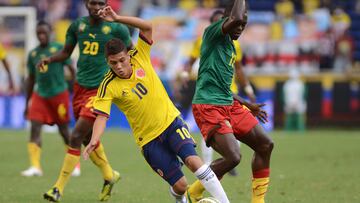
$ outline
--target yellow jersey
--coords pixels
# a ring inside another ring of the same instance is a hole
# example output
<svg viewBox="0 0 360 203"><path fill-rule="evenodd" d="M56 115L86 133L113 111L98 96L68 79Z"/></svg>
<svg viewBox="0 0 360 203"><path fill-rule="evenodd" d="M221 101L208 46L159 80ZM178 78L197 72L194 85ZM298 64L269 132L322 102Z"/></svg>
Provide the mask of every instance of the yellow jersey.
<svg viewBox="0 0 360 203"><path fill-rule="evenodd" d="M200 36L194 43L193 49L192 50L190 54L190 56L194 58L198 58L200 57L200 53L202 41L202 39ZM238 62L242 60L242 49L241 49L239 41L235 40L233 40L234 48L235 46L236 56L235 61ZM235 78L235 73L232 80L231 88L230 86L231 91L235 94L238 94L238 86L236 85Z"/></svg>
<svg viewBox="0 0 360 203"><path fill-rule="evenodd" d="M137 46L128 53L131 55L130 62L132 66L133 72L129 79L121 79L111 70L106 74L104 79L99 87L97 94L94 101L94 112L101 115L110 116L111 103L114 103L125 115L133 132L135 140L138 146L142 147L160 135L175 119L180 113L170 99L161 81L154 70L150 60L150 55L151 43L147 42L145 38L140 35Z"/></svg>
<svg viewBox="0 0 360 203"><path fill-rule="evenodd" d="M3 60L6 56L6 52L3 46L0 44L0 60Z"/></svg>

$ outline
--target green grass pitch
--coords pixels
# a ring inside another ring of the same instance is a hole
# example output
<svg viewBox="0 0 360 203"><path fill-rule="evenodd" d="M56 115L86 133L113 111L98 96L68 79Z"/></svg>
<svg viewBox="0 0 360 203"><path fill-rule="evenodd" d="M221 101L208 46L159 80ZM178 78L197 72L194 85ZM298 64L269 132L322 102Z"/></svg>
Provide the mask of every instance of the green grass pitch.
<svg viewBox="0 0 360 203"><path fill-rule="evenodd" d="M271 172L271 181L268 193L266 198L268 203L351 203L360 202L360 131L328 130L307 131L303 134L291 134L281 131L276 131L271 134L275 142L275 146L272 157ZM28 167L28 160L26 144L29 136L27 131L20 131L0 130L0 158L1 162L0 169L0 202L9 203L44 202L41 195L54 184L62 164L64 155L64 146L58 134L43 134L42 162L44 177L25 178L20 176L20 171ZM161 203L174 202L168 193L168 184L155 174L145 162L130 133L117 130L108 130L102 139L109 159L114 169L119 170L123 179L115 186L113 195L109 202L126 203ZM97 202L97 196L102 186L103 181L97 168L89 161L81 160L83 174L79 177L72 177L65 190L62 202L86 203ZM240 174L238 177L225 176L222 183L232 203L245 202L250 202L251 173L250 166L252 154L248 146L242 145L241 149L243 156L241 163L237 168ZM188 170L184 168L188 181L192 182L195 178ZM195 139L199 139L199 135L194 135Z"/></svg>

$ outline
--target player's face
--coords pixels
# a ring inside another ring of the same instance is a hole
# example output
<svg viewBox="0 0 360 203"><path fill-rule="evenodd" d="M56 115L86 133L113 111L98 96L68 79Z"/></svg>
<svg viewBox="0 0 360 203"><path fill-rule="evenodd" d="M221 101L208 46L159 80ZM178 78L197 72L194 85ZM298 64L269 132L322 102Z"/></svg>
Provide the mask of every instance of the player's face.
<svg viewBox="0 0 360 203"><path fill-rule="evenodd" d="M98 15L98 11L103 8L107 6L107 1L105 0L88 0L86 4L87 10L88 8L89 16L90 16L95 19L100 19L100 16Z"/></svg>
<svg viewBox="0 0 360 203"><path fill-rule="evenodd" d="M44 45L48 44L50 36L50 30L49 26L45 25L39 25L41 26L37 26L36 32L38 40L39 40L40 44L40 45Z"/></svg>
<svg viewBox="0 0 360 203"><path fill-rule="evenodd" d="M240 36L245 28L247 23L247 12L245 12L244 17L244 21L238 26L234 29L229 32L231 33L229 33L231 38L233 39L231 40L237 40Z"/></svg>
<svg viewBox="0 0 360 203"><path fill-rule="evenodd" d="M132 72L132 68L130 62L130 57L125 50L117 54L111 55L110 54L107 58L108 63L110 67L120 78L127 79L131 77Z"/></svg>

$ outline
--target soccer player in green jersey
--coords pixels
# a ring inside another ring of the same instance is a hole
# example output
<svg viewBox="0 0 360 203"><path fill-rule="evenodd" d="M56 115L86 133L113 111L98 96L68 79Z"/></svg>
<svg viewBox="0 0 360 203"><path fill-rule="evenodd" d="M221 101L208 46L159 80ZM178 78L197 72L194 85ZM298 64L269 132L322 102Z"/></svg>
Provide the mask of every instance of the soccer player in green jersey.
<svg viewBox="0 0 360 203"><path fill-rule="evenodd" d="M66 40L64 48L56 54L42 60L38 65L41 70L48 64L55 62L63 61L71 55L77 43L79 47L79 58L77 64L76 82L74 86L73 108L76 121L75 127L70 136L69 144L70 148L66 154L60 174L55 184L49 191L44 194L44 198L50 201L59 201L63 194L64 188L69 179L69 176L80 159L81 149L81 145L89 142L95 117L93 113L93 100L96 95L98 87L108 69L104 55L104 46L107 41L115 37L122 39L127 47L131 47L131 39L127 27L121 24L103 21L98 14L99 10L107 6L107 0L85 0L85 4L90 16L79 18L71 24L66 33ZM100 168L104 179L103 187L99 196L99 200L104 201L110 197L113 186L120 178L119 172L113 170L108 161L103 147L100 143L95 150L90 156L90 158L96 166Z"/></svg>
<svg viewBox="0 0 360 203"><path fill-rule="evenodd" d="M273 141L265 133L261 126L252 114L263 113L260 109L261 105L249 105L251 112L243 107L244 101L233 95L230 88L231 83L234 72L233 67L236 58L234 46L232 40L238 39L244 29L247 22L247 14L245 0L234 0L226 10L223 18L207 27L203 35L203 42L201 48L200 66L196 85L196 89L193 101L193 115L208 146L209 145L223 157L212 162L211 167L219 178L239 164L241 155L237 141L238 140L247 145L255 151L252 163L252 171L253 175L252 184L252 203L263 203L269 182L270 166L270 158L273 147ZM199 182L196 182L188 189L189 195L192 199L196 199L201 196L204 189Z"/></svg>
<svg viewBox="0 0 360 203"><path fill-rule="evenodd" d="M94 111L97 115L93 129L92 138L89 145L83 151L85 160L98 144L99 140L105 129L107 120L110 115L110 109L112 102L125 114L133 131L134 137L137 144L140 148L144 157L153 170L171 185L170 192L175 199L176 203L188 203L185 194L187 186L187 182L185 177L181 170L181 165L178 159L178 155L188 168L197 176L199 180L210 193L212 195L223 203L228 203L229 201L218 179L209 166L203 163L199 156L196 154L194 141L188 130L188 127L180 116L180 112L176 108L167 94L165 89L151 64L150 53L152 42L152 27L151 23L136 17L118 16L109 6L101 11L101 15L105 20L124 23L139 28L140 32L138 42L135 48L128 53L122 41L118 39L112 39L106 45L106 58L111 69L107 74L100 87L94 102Z"/></svg>
<svg viewBox="0 0 360 203"><path fill-rule="evenodd" d="M36 32L39 42L39 46L34 49L29 53L27 62L28 74L26 85L26 98L25 115L31 122L31 131L30 140L28 144L28 150L31 166L26 170L21 172L21 175L29 177L30 176L42 176L42 172L40 163L41 149L41 137L40 132L43 124L51 125L56 124L63 139L66 146L69 144L69 131L68 124L70 120L69 107L69 95L64 75L64 66L68 67L71 73L72 77L74 77L75 71L70 59L63 62L55 63L51 63L41 71L34 66L43 58L49 56L63 48L61 44L53 42L50 42L51 26L43 20L37 23Z"/></svg>

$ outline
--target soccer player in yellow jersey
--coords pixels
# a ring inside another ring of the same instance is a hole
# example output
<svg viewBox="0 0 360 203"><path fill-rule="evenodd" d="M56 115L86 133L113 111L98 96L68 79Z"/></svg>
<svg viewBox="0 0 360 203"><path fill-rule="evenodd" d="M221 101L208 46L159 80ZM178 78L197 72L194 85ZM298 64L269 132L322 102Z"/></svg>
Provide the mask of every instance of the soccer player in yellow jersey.
<svg viewBox="0 0 360 203"><path fill-rule="evenodd" d="M199 156L196 154L194 141L188 130L187 125L180 116L180 113L173 104L169 98L160 80L152 66L150 58L150 51L152 43L152 26L150 22L134 17L129 17L119 16L109 7L100 10L100 16L105 20L126 24L140 29L140 34L138 42L135 48L127 53L126 47L120 39L113 39L108 42L105 47L105 53L106 59L111 69L106 75L100 86L96 97L94 101L94 111L97 116L93 128L92 138L89 144L85 149L83 153L85 160L89 155L97 146L106 126L106 122L110 113L111 104L113 103L125 114L132 129L136 143L141 149L146 160L151 167L156 172L171 185L170 191L177 203L187 203L185 193L187 186L187 182L185 177L181 170L181 165L177 157L179 156L185 164L198 178L202 184L210 194L223 203L228 203L229 201L218 179L209 166L203 163Z"/></svg>
<svg viewBox="0 0 360 203"><path fill-rule="evenodd" d="M14 86L13 79L11 73L9 64L6 58L6 52L2 45L0 43L0 60L1 60L4 67L8 75L8 88L10 93L12 93L14 90Z"/></svg>

